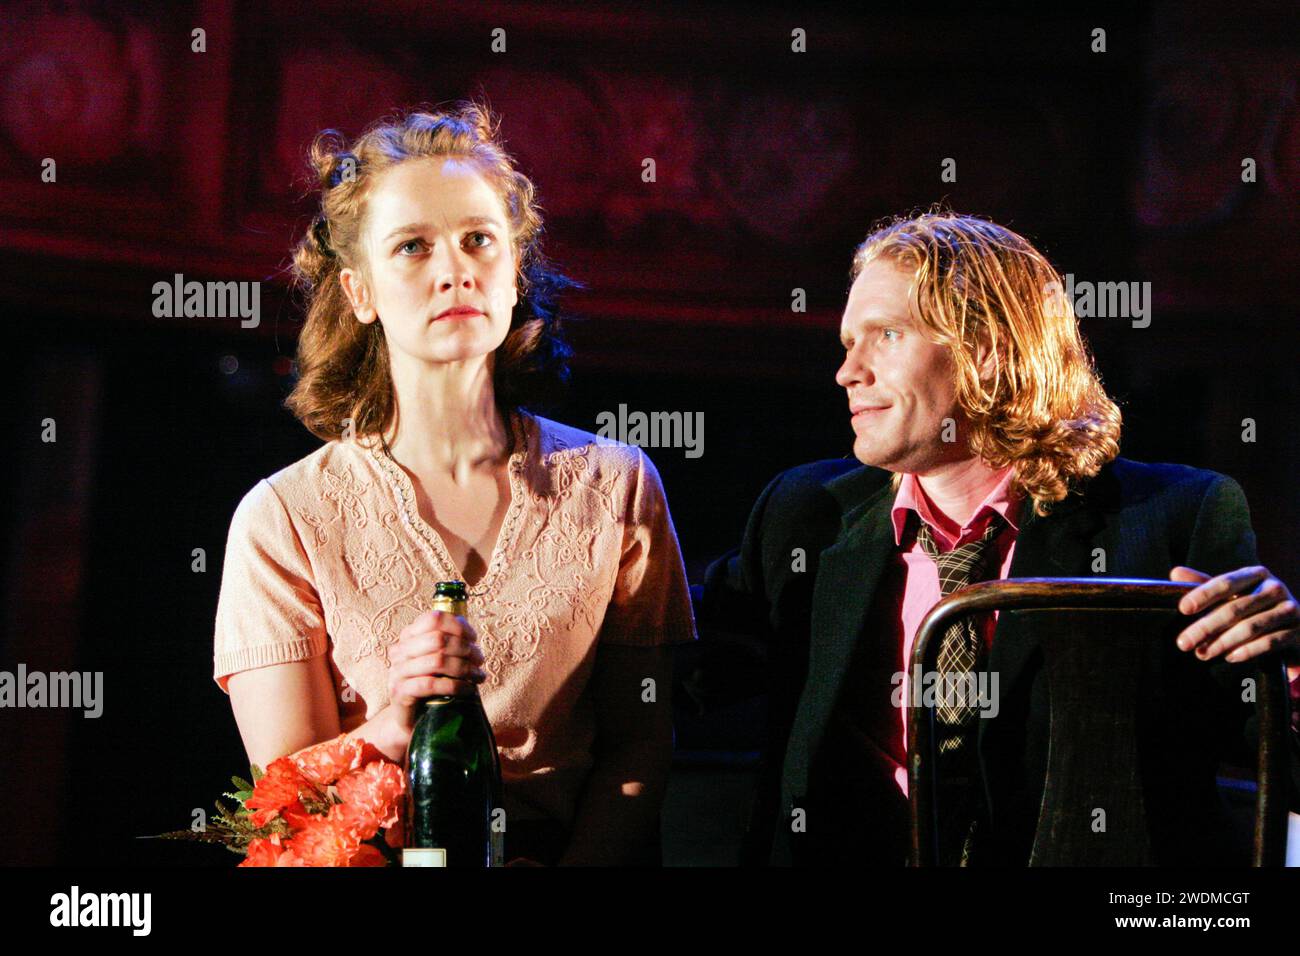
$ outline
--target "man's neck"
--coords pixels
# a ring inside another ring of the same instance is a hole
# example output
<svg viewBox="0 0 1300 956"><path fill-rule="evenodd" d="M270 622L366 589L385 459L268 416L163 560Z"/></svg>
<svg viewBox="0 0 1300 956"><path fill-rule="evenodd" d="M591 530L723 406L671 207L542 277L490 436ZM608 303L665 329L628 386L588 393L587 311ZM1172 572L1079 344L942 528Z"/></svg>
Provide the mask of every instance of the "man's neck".
<svg viewBox="0 0 1300 956"><path fill-rule="evenodd" d="M1003 478L1005 469L993 470L976 457L964 461L945 465L925 475L915 475L923 492L936 511L941 521L945 519L950 525L943 529L954 536L971 521L976 510Z"/></svg>

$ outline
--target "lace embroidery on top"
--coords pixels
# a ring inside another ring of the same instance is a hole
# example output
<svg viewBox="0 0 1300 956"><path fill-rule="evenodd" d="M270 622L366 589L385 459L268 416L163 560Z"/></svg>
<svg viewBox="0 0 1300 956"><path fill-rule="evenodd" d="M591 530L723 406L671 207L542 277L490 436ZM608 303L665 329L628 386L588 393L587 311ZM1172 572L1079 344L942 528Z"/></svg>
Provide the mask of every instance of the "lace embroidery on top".
<svg viewBox="0 0 1300 956"><path fill-rule="evenodd" d="M551 447L542 453L540 424L523 412L511 421L519 439L507 465L512 497L485 575L470 591L475 628L486 655L487 685L499 686L505 669L533 659L547 634L572 632L580 623L592 632L598 628L617 573L629 475L610 458L599 468L591 467L589 444L574 449L558 435L549 435ZM339 471L324 469L324 486L317 499L332 506L322 515L299 509L298 513L312 529L317 546L327 546L331 524L340 527L339 545L351 584L363 601L322 588L321 596L330 634L355 663L376 655L387 669L389 648L397 641L401 623L426 610L431 568L434 580L461 578L439 534L419 515L411 477L372 439L359 439L356 444L367 451L392 490L397 510L386 509L381 502L373 518L366 507L373 483L357 478L347 463ZM569 504L575 493L587 496L583 511L605 515L609 521L583 522ZM595 560L603 536L612 535L609 559ZM429 568L413 558L412 541L429 560ZM528 472L531 460L537 463L537 472Z"/></svg>
<svg viewBox="0 0 1300 956"><path fill-rule="evenodd" d="M490 594L513 546L526 495L523 485L522 472L531 443L530 431L517 416L512 416L511 424L516 436L516 451L512 453L507 464L511 496L511 502L498 534L485 574L475 586L466 588L469 598L481 597ZM414 487L409 475L392 457L385 445L369 442L367 448L389 479L397 495L403 523L416 532L443 580L464 580L463 572L456 566L438 532L427 523L419 513Z"/></svg>

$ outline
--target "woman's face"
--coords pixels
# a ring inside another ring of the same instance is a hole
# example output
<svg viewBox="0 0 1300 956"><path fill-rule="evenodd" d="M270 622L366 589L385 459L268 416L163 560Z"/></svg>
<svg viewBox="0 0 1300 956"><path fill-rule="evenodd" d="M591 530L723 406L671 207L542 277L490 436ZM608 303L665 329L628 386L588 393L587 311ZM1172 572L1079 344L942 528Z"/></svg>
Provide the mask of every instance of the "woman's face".
<svg viewBox="0 0 1300 956"><path fill-rule="evenodd" d="M491 354L505 339L518 295L515 282L516 265L506 211L499 196L471 162L455 158L409 160L383 172L367 196L367 216L361 239L370 274L364 282L358 270L344 269L339 278L360 322L381 321L390 350L424 363L461 362Z"/></svg>

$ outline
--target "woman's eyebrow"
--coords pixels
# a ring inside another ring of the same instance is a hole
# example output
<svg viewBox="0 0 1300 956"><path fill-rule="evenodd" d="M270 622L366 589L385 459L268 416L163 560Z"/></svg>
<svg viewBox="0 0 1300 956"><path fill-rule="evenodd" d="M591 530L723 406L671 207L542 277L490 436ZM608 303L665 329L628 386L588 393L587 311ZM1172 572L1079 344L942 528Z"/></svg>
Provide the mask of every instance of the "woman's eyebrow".
<svg viewBox="0 0 1300 956"><path fill-rule="evenodd" d="M394 229L384 236L382 242L397 236L405 234L420 232L424 231L429 228L430 224L421 222L403 225Z"/></svg>
<svg viewBox="0 0 1300 956"><path fill-rule="evenodd" d="M381 241L386 241L396 236L422 232L431 228L431 224L426 222L415 222L398 227L386 234ZM460 221L458 225L462 227L474 225L493 225L499 228L504 228L503 224L494 217L486 216L467 216Z"/></svg>

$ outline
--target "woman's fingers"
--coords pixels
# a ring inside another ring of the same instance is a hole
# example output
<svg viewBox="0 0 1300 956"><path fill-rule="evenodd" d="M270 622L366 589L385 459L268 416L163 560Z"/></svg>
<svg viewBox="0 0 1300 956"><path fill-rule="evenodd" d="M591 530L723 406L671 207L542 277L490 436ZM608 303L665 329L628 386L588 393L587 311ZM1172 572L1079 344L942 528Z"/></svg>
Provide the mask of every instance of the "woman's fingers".
<svg viewBox="0 0 1300 956"><path fill-rule="evenodd" d="M423 633L435 631L441 631L445 633L463 635L467 630L472 634L472 629L464 619L446 611L427 611L420 615L405 628L413 633Z"/></svg>
<svg viewBox="0 0 1300 956"><path fill-rule="evenodd" d="M390 698L401 701L408 706L422 698L434 695L455 695L469 693L487 678L485 671L465 658L451 657L436 653L415 658L395 664L390 668L388 679Z"/></svg>
<svg viewBox="0 0 1300 956"><path fill-rule="evenodd" d="M421 699L433 696L454 696L472 693L477 684L487 679L483 666L485 659L473 628L462 619L445 612L431 611L420 616L403 629L396 644L389 651L390 665L388 679L390 698L409 707Z"/></svg>
<svg viewBox="0 0 1300 956"><path fill-rule="evenodd" d="M444 677L423 676L409 678L396 682L390 692L391 699L405 706L410 707L420 700L434 696L456 696L474 693L475 682Z"/></svg>
<svg viewBox="0 0 1300 956"><path fill-rule="evenodd" d="M486 661L481 649L477 644L467 641L464 637L435 633L411 636L400 642L400 651L390 654L390 662L394 665L419 657L440 653L448 657L463 658L480 665Z"/></svg>
<svg viewBox="0 0 1300 956"><path fill-rule="evenodd" d="M439 675L481 681L484 672L475 662L464 657L448 655L442 652L436 652L408 659L393 667L392 672L396 679L429 675Z"/></svg>
<svg viewBox="0 0 1300 956"><path fill-rule="evenodd" d="M396 644L389 651L390 664L439 650L454 656L468 657L482 664L484 659L477 643L477 635L473 628L461 619L442 612L428 612L403 629Z"/></svg>

